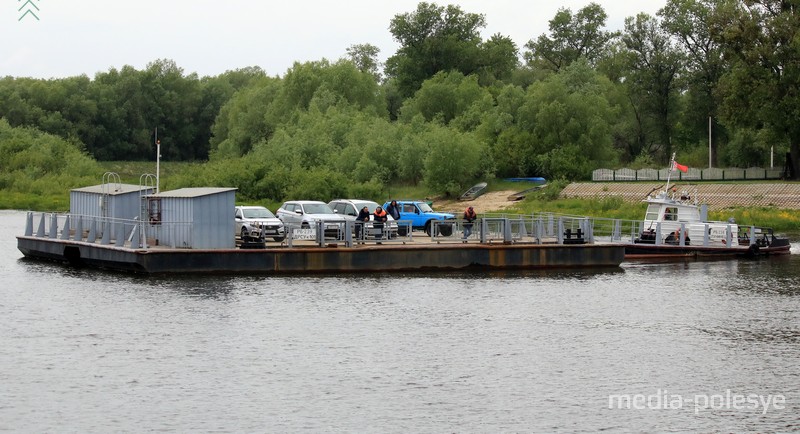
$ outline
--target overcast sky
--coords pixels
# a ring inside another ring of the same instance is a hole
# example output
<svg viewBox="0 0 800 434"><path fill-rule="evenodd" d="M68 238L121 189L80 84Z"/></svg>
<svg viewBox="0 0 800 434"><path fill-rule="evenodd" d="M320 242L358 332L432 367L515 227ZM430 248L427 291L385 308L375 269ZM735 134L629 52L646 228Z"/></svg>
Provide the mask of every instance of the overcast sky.
<svg viewBox="0 0 800 434"><path fill-rule="evenodd" d="M219 74L225 71L250 66L260 66L270 75L283 75L295 61L334 60L344 57L347 48L354 44L370 43L380 48L380 61L395 53L398 47L388 29L391 18L398 14L415 11L419 0L310 0L290 1L228 0L224 1L192 0L3 0L0 4L0 76L55 78L85 74L91 77L98 72L129 65L141 70L154 59L172 59L188 74L194 72L201 76ZM561 7L577 12L590 0L452 0L434 2L439 5L458 4L465 12L485 14L487 25L482 34L484 39L496 33L511 37L521 51L526 42L548 32L548 22ZM608 14L608 30L621 30L625 18L641 12L652 14L665 5L666 0L639 2L628 0L596 0Z"/></svg>

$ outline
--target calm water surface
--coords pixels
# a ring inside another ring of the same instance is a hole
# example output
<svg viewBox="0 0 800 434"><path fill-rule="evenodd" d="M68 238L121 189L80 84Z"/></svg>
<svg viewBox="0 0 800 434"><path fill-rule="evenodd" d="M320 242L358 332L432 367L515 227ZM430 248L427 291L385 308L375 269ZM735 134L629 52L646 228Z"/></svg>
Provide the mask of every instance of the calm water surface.
<svg viewBox="0 0 800 434"><path fill-rule="evenodd" d="M69 268L21 259L14 237L24 230L24 213L0 211L0 367L0 430L36 432L180 431L185 432L285 432L289 431L438 432L799 431L800 425L800 251L796 244L790 257L757 261L697 262L659 265L625 264L619 269L600 272L388 274L281 277L252 276L155 278ZM724 399L725 395L783 396L785 403L763 409ZM631 408L610 404L609 395L631 397Z"/></svg>

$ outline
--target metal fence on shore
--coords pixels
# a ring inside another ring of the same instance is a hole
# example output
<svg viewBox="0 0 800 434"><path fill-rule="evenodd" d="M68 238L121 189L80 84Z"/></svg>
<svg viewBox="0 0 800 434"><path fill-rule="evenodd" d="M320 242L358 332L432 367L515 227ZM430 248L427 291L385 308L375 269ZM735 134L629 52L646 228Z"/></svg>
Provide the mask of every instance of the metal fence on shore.
<svg viewBox="0 0 800 434"><path fill-rule="evenodd" d="M643 169L635 170L627 168L617 169L597 169L592 172L592 181L667 181L668 175L672 181L709 181L732 180L762 180L781 179L783 175L783 168L770 168L766 169L757 167L747 168L708 168L704 169L690 168L686 172L674 171L670 174L670 169Z"/></svg>

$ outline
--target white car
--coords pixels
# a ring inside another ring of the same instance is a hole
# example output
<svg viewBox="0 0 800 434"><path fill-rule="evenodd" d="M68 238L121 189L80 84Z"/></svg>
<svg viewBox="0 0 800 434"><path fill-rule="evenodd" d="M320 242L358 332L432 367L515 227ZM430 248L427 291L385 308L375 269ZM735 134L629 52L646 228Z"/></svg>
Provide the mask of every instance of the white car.
<svg viewBox="0 0 800 434"><path fill-rule="evenodd" d="M372 201L360 199L338 199L332 201L328 204L336 214L343 216L346 220L355 221L361 209L365 206L367 207L371 215L375 212L375 209L380 206L378 203ZM394 218L390 215L387 214L387 221L386 225L388 229L389 233L393 235L397 233L397 223L394 223ZM372 216L366 226L369 233L373 227Z"/></svg>
<svg viewBox="0 0 800 434"><path fill-rule="evenodd" d="M314 228L318 221L324 221L328 223L325 226L325 236L338 238L344 223L345 218L337 214L326 204L320 201L316 201L299 200L297 201L287 201L278 209L276 213L278 217L286 226L290 226L296 228Z"/></svg>
<svg viewBox="0 0 800 434"><path fill-rule="evenodd" d="M262 206L235 206L235 235L239 235L243 241L250 238L265 238L270 237L277 241L283 241L285 238L285 231L283 222L279 219L270 211L266 208Z"/></svg>

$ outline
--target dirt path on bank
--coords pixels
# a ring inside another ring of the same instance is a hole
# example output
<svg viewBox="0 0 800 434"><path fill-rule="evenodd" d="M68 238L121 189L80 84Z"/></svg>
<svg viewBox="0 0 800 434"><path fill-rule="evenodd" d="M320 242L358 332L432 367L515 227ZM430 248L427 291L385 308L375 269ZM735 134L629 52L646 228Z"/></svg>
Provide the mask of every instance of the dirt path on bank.
<svg viewBox="0 0 800 434"><path fill-rule="evenodd" d="M460 216L468 206L474 207L475 211L479 213L502 211L514 205L517 202L509 200L508 196L517 192L509 190L498 191L488 192L471 201L462 201L451 199L434 199L433 206L434 210L441 211L450 212Z"/></svg>

